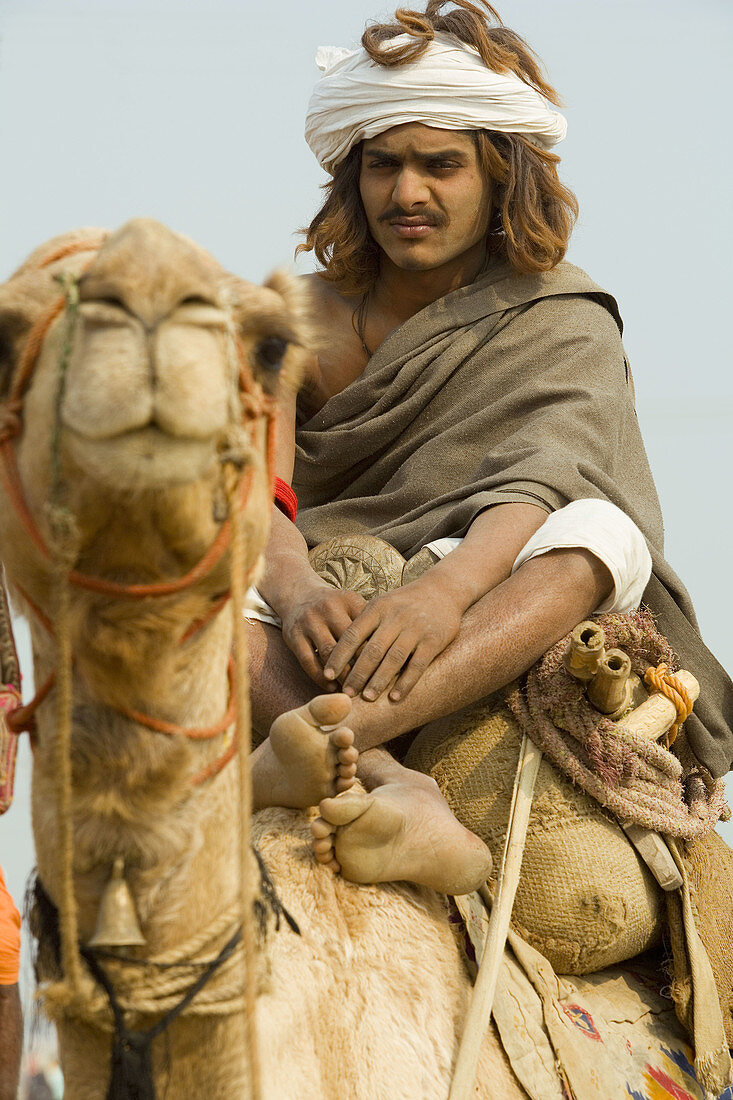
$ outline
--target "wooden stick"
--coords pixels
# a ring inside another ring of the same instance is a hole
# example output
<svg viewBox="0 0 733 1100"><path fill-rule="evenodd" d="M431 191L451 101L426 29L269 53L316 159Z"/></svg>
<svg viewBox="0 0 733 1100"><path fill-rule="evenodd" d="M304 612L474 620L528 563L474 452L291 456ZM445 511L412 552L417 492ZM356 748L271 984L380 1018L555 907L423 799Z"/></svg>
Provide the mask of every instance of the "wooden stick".
<svg viewBox="0 0 733 1100"><path fill-rule="evenodd" d="M675 704L660 692L654 692L646 701L619 721L620 726L650 740L658 740L670 727L678 716ZM691 673L685 670L680 670L675 674L684 685L692 701L696 700L700 693L700 684Z"/></svg>
<svg viewBox="0 0 733 1100"><path fill-rule="evenodd" d="M542 756L541 750L525 734L522 740L502 861L498 876L487 936L459 1050L448 1100L468 1100L473 1090L481 1047L489 1022L520 873L534 788Z"/></svg>

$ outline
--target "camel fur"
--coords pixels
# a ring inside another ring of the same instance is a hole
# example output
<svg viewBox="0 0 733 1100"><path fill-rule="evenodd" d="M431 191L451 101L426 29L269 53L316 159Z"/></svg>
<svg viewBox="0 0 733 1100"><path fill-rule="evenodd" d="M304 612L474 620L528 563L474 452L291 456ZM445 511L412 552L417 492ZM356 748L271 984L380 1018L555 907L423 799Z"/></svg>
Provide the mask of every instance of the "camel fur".
<svg viewBox="0 0 733 1100"><path fill-rule="evenodd" d="M291 281L280 275L261 288L232 277L194 243L151 221L137 218L103 240L101 246L38 268L42 259L66 243L97 237L98 231L79 230L42 246L0 290L0 398L6 395L28 332L60 291L53 277L63 271L79 275L80 311L60 412L62 476L79 535L76 570L120 582L150 583L184 575L215 540L222 516L218 452L238 415L239 397L227 349L233 323L256 379L269 394L296 384L305 335L302 303ZM115 708L128 707L190 728L213 724L226 712L232 623L230 604L190 638L185 633L229 586L227 557L204 578L179 595L132 601L78 589L72 590L74 885L82 943L93 935L101 895L115 857L122 856L147 946L135 951L143 956L173 949L208 924L238 896L237 769L231 765L196 788L191 778L221 753L222 738L201 742L153 733ZM305 813L271 808L256 815L253 832L279 892L303 933L270 929L258 952L258 1021L265 1097L445 1098L471 984L446 918L443 898L407 884L356 888L317 864L308 845ZM248 1079L242 1014L182 1016L153 1046L157 1094L180 1097L246 1097ZM35 521L48 538L44 503L49 495L55 393L64 319L61 315L46 335L24 403L22 436L15 442L20 474ZM0 550L11 595L31 623L36 685L43 682L56 663L55 643L32 608L54 617L50 564L33 545L8 499L0 501ZM33 824L40 881L54 903L59 899L55 770L52 761L54 692L38 709L33 782ZM109 1084L110 1030L66 1014L58 1022L60 1054L69 1100L102 1100ZM255 475L244 518L251 564L263 551L271 511L264 459L264 427L255 426ZM481 1070L481 1096L523 1097L494 1034L488 1034ZM279 373L262 349L285 348Z"/></svg>

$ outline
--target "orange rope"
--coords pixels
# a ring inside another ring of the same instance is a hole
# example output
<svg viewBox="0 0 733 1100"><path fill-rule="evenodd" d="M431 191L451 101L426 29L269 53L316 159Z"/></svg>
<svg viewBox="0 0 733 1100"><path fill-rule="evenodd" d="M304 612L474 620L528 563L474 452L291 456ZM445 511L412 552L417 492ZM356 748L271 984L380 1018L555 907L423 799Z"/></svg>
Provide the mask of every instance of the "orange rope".
<svg viewBox="0 0 733 1100"><path fill-rule="evenodd" d="M52 556L26 500L12 439L22 432L23 398L31 379L47 333L65 307L66 299L62 294L36 321L28 336L12 381L9 396L0 406L0 474L6 493L31 541L47 560ZM67 582L81 588L109 596L135 599L176 594L192 586L211 572L229 548L231 541L231 519L226 520L206 553L188 573L174 580L148 584L123 584L71 570L66 575ZM271 497L274 497L277 402L253 378L242 341L237 336L235 344L238 359L242 410L245 423L266 418L266 464ZM231 660L229 669L230 699L226 714L212 727L189 730L131 709L116 707L124 716L156 732L202 740L210 739L223 732L234 722L237 711ZM26 706L19 706L8 714L8 727L16 734L33 729L35 711L52 689L56 676L52 672L34 698ZM38 270L78 253L99 251L106 238L105 234L93 240L81 240L61 245L44 257L36 266ZM194 783L198 783L219 771L237 752L235 739L223 755L195 777ZM186 641L216 615L230 595L226 593L213 604L209 613L191 626L181 640ZM254 480L254 471L250 467L241 478L239 508L244 507ZM26 596L26 600L41 622L53 633L53 628L47 616Z"/></svg>
<svg viewBox="0 0 733 1100"><path fill-rule="evenodd" d="M135 710L119 706L115 707L122 715L152 731L172 736L181 735L193 740L209 740L228 729L236 718L236 695L234 689L234 661L229 657L228 672L230 695L227 711L224 716L213 726L202 728L188 728L160 719L153 718Z"/></svg>
<svg viewBox="0 0 733 1100"><path fill-rule="evenodd" d="M54 685L56 673L52 672L29 703L25 705L20 705L9 712L7 716L7 726L9 731L16 735L26 732L31 732L34 728L34 716L37 709L46 698Z"/></svg>
<svg viewBox="0 0 733 1100"><path fill-rule="evenodd" d="M239 750L238 740L236 734L235 735L232 742L225 752L194 776L191 782L193 786L197 786L209 779L220 773L224 768L237 754Z"/></svg>
<svg viewBox="0 0 733 1100"><path fill-rule="evenodd" d="M193 621L181 637L180 644L184 644L193 637L218 615L230 598L230 592L226 591L214 600L206 613L199 618Z"/></svg>
<svg viewBox="0 0 733 1100"><path fill-rule="evenodd" d="M65 296L61 295L35 323L31 329L23 349L13 380L9 398L11 402L22 399L34 370L44 340L52 324L65 308L66 302Z"/></svg>
<svg viewBox="0 0 733 1100"><path fill-rule="evenodd" d="M62 259L87 251L98 251L107 239L110 233L104 232L98 237L91 240L78 240L61 245L46 255L36 266L36 270L40 270Z"/></svg>
<svg viewBox="0 0 733 1100"><path fill-rule="evenodd" d="M649 690L662 693L674 704L677 711L677 718L667 734L667 743L668 747L674 742L682 725L692 712L693 704L688 692L680 679L672 673L667 664L663 663L656 667L649 666L644 675L644 681Z"/></svg>

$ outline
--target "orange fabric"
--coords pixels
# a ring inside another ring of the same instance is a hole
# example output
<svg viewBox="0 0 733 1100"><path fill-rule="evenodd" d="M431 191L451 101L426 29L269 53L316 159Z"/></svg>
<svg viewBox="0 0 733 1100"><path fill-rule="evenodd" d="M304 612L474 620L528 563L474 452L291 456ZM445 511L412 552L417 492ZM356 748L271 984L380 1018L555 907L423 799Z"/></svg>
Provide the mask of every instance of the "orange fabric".
<svg viewBox="0 0 733 1100"><path fill-rule="evenodd" d="M3 875L0 868L0 985L12 985L17 983L19 978L20 956L20 934L21 920L20 915L6 887Z"/></svg>

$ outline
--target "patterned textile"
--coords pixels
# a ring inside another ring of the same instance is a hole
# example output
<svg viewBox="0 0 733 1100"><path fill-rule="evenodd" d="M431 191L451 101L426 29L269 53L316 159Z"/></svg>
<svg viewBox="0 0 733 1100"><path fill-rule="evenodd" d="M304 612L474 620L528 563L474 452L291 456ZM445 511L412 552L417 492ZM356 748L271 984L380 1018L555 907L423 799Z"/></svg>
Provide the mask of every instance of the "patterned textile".
<svg viewBox="0 0 733 1100"><path fill-rule="evenodd" d="M494 1021L516 1077L533 1100L708 1100L693 1065L694 1055L676 1015L666 982L656 957L650 954L591 975L567 977L555 975L548 962L511 932L494 1002ZM457 898L459 929L469 940L467 952L469 959L482 950L488 919L478 894ZM719 1094L719 1100L733 1100L733 1089L729 1087Z"/></svg>

